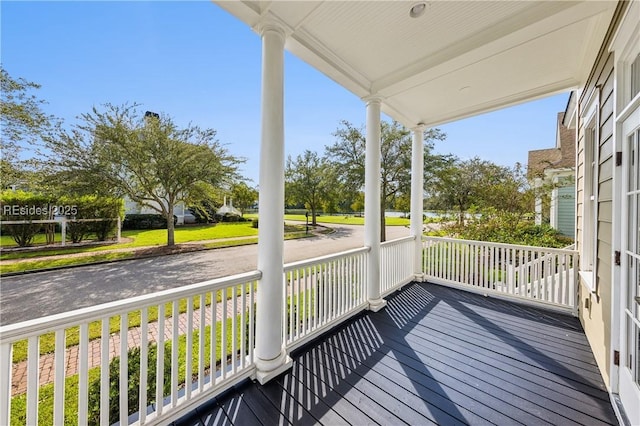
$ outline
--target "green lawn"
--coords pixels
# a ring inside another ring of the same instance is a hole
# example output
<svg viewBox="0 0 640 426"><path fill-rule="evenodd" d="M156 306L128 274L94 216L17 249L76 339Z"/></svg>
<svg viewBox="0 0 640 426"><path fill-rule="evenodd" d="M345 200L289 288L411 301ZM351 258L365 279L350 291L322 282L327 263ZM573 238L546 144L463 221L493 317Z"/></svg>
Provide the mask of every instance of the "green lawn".
<svg viewBox="0 0 640 426"><path fill-rule="evenodd" d="M150 231L127 231L122 234L135 239L131 243L113 244L104 246L79 248L80 247L62 248L51 250L34 250L26 252L0 254L0 260L6 260L27 259L42 256L60 256L60 258L53 258L5 264L0 267L0 275L4 274L91 263L131 258L135 256L133 252L99 253L105 250L121 248L129 248L166 245L166 230L154 230ZM211 240L215 240L204 244L206 249L228 247L257 243L257 229L251 227L250 223L207 225L176 229L176 242L181 243ZM285 240L307 237L304 233L305 227L299 225L289 226L285 226ZM64 257L64 255L85 252L95 254L79 257Z"/></svg>
<svg viewBox="0 0 640 426"><path fill-rule="evenodd" d="M67 254L82 252L93 252L120 248L154 246L165 245L167 241L167 231L163 229L155 230L130 230L122 232L122 237L133 238L132 242L80 248L76 247L60 248L53 250L34 250L27 253L4 253L0 258L2 260L50 255ZM250 236L257 236L258 230L252 227L250 222L241 222L237 223L222 223L214 225L209 224L185 227L177 227L175 231L175 241L178 243ZM0 244L4 247L15 247L16 245L11 236L1 235ZM44 235L37 235L34 239L35 243L44 243ZM55 241L60 242L60 237L57 233Z"/></svg>
<svg viewBox="0 0 640 426"><path fill-rule="evenodd" d="M89 263L111 261L132 258L136 255L132 252L118 252L114 253L105 253L88 256L78 257L64 257L57 259L38 260L26 262L18 262L0 266L0 275L5 274L19 272L32 271L57 267L61 267L75 265L80 265Z"/></svg>

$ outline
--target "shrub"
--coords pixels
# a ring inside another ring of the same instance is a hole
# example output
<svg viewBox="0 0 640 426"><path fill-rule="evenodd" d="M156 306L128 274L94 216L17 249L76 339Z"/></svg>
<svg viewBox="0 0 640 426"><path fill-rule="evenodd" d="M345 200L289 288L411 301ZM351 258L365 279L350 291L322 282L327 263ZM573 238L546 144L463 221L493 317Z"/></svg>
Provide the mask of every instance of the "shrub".
<svg viewBox="0 0 640 426"><path fill-rule="evenodd" d="M228 223L241 222L245 222L250 220L236 214L230 213L226 213L222 215L220 215L216 214L215 219L216 217L216 221L221 222Z"/></svg>
<svg viewBox="0 0 640 426"><path fill-rule="evenodd" d="M128 415L138 412L140 392L140 348L136 347L128 351ZM119 379L120 357L114 357L109 364L109 420L110 424L116 423L119 419L120 408L119 403ZM147 404L155 403L156 390L155 386L156 378L157 345L151 344L148 349L147 376ZM100 378L98 377L89 383L89 395L88 408L90 425L100 425ZM164 379L163 395L167 395L170 391L170 382L169 378L171 373L171 353L170 344L166 344L164 356Z"/></svg>
<svg viewBox="0 0 640 426"><path fill-rule="evenodd" d="M50 201L49 197L43 195L21 191L5 191L0 194L0 205L1 219L4 221L23 221L46 220L50 218ZM42 224L24 223L26 224L4 225L2 231L8 233L20 247L26 247L31 245L34 237L43 228Z"/></svg>
<svg viewBox="0 0 640 426"><path fill-rule="evenodd" d="M535 225L532 220L516 213L502 212L491 210L469 220L465 225L453 224L445 227L446 232L457 236L463 239L482 241L543 247L551 247L560 248L565 247L574 241L561 235L557 231L548 225Z"/></svg>
<svg viewBox="0 0 640 426"><path fill-rule="evenodd" d="M256 218L252 220L252 228L254 228L258 229L259 225L259 220Z"/></svg>
<svg viewBox="0 0 640 426"><path fill-rule="evenodd" d="M122 228L130 230L151 229L167 229L167 220L163 215L159 214L127 214L124 219ZM178 219L174 217L174 223Z"/></svg>
<svg viewBox="0 0 640 426"><path fill-rule="evenodd" d="M75 206L75 215L67 215L67 218L76 219L107 219L105 220L86 222L68 222L67 228L69 236L74 243L79 243L91 233L95 233L97 239L100 241L106 240L109 235L115 233L117 225L117 217L121 217L124 209L124 201L121 199L106 197L100 197L93 195L87 195L83 196L75 196L63 197L59 200L59 204L65 206Z"/></svg>

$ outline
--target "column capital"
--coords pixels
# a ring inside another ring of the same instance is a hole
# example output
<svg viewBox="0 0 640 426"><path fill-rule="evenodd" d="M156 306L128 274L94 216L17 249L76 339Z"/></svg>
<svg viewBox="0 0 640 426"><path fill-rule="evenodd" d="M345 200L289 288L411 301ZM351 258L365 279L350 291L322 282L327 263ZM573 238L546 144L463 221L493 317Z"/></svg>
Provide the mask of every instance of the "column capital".
<svg viewBox="0 0 640 426"><path fill-rule="evenodd" d="M426 126L424 123L420 122L415 125L416 126L411 127L411 130L415 132L424 132Z"/></svg>
<svg viewBox="0 0 640 426"><path fill-rule="evenodd" d="M375 104L382 104L384 97L380 95L375 94L373 95L369 95L361 98L365 103L366 105Z"/></svg>
<svg viewBox="0 0 640 426"><path fill-rule="evenodd" d="M264 18L259 23L254 26L255 31L263 37L267 32L274 32L278 34L283 40L287 38L287 31L285 26L279 22L272 18Z"/></svg>

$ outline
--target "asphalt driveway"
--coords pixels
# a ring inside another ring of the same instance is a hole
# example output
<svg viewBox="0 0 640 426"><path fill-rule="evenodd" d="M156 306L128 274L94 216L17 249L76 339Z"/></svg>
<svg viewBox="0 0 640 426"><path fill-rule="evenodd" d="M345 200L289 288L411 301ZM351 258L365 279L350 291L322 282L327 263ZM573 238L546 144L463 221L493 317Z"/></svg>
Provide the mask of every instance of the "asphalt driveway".
<svg viewBox="0 0 640 426"><path fill-rule="evenodd" d="M257 245L244 246L125 261L1 278L0 286L0 326L76 309L195 283L214 278L255 270L257 263ZM364 246L364 226L334 225L335 233L303 239L285 241L285 262L291 262L325 255ZM409 236L409 229L404 227L387 227L387 240Z"/></svg>

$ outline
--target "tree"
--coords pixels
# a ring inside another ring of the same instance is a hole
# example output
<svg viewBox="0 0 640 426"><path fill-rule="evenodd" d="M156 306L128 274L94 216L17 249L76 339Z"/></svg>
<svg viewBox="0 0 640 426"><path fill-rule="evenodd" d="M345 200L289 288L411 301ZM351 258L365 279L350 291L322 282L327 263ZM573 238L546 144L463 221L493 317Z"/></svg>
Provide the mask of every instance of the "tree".
<svg viewBox="0 0 640 426"><path fill-rule="evenodd" d="M25 167L24 161L20 160L20 154L23 149L37 142L52 129L56 120L41 109L46 102L29 93L41 87L39 85L21 78L13 79L5 69L0 66L0 125L1 129L0 136L0 148L2 155L0 162L0 173L2 177L2 185L6 187L25 179L29 174Z"/></svg>
<svg viewBox="0 0 640 426"><path fill-rule="evenodd" d="M233 185L231 189L232 198L234 207L238 208L243 216L245 211L245 210L253 206L258 199L259 194L257 190L249 186L244 182L240 182Z"/></svg>
<svg viewBox="0 0 640 426"><path fill-rule="evenodd" d="M386 122L381 122L381 197L380 201L381 209L381 241L386 240L384 212L386 208L392 206L397 198L405 195L410 197L411 189L411 175L412 137L410 131L395 121L390 123ZM366 143L363 130L355 128L351 123L344 121L334 134L337 140L334 144L326 149L327 157L337 165L340 181L353 196L353 201L364 188L365 156ZM431 153L436 140L444 140L447 136L435 127L426 131L424 137L424 146L425 182L431 182L434 171L450 157L437 155Z"/></svg>
<svg viewBox="0 0 640 426"><path fill-rule="evenodd" d="M437 178L433 186L433 195L430 201L431 207L442 209L455 209L458 214L458 221L460 225L464 224L464 214L473 206L480 210L495 209L515 213L524 213L529 206L530 196L526 179L519 164L513 169L495 164L489 161L475 157L469 160L457 160L437 173Z"/></svg>
<svg viewBox="0 0 640 426"><path fill-rule="evenodd" d="M82 123L76 126L70 134L62 130L57 137L48 139L49 156L47 161L59 179L65 179L68 186L81 193L97 193L127 196L133 201L156 210L168 220L167 245L174 246L174 206L180 202L189 203L202 197L203 193L217 187L230 185L237 177L237 167L241 160L231 155L215 138L216 132L212 129L204 129L191 125L180 129L168 116L153 114L140 115L135 105L116 106L107 104L103 111L94 110L81 116Z"/></svg>
<svg viewBox="0 0 640 426"><path fill-rule="evenodd" d="M326 195L329 190L326 179L329 167L325 159L320 157L318 154L309 150L305 150L303 154L297 156L295 160L289 156L287 162L285 173L285 190L287 201L294 203L303 203L311 212L313 225L317 224L316 220L317 212L323 203L328 200Z"/></svg>

